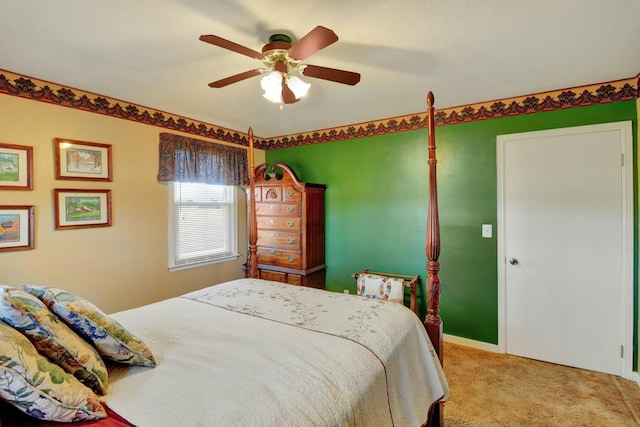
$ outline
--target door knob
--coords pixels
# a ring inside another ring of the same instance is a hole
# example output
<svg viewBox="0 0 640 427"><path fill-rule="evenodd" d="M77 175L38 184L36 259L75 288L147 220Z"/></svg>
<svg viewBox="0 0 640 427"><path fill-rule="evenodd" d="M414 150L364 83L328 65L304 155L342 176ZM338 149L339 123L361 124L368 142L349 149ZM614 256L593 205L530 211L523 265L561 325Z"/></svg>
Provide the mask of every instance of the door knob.
<svg viewBox="0 0 640 427"><path fill-rule="evenodd" d="M519 263L518 259L514 258L511 258L509 261L510 264L515 266L516 265L520 264Z"/></svg>

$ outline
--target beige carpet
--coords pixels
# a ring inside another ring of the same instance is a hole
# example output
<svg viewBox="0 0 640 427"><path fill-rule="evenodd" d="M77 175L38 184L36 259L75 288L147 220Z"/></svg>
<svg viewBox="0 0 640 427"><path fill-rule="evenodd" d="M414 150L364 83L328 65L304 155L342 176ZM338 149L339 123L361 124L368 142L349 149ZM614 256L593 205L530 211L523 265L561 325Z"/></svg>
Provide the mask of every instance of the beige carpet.
<svg viewBox="0 0 640 427"><path fill-rule="evenodd" d="M640 388L637 383L611 375L551 364L504 354L498 354L445 343L444 352L444 366L452 394L444 409L446 427L523 426L590 426L607 427L640 426Z"/></svg>

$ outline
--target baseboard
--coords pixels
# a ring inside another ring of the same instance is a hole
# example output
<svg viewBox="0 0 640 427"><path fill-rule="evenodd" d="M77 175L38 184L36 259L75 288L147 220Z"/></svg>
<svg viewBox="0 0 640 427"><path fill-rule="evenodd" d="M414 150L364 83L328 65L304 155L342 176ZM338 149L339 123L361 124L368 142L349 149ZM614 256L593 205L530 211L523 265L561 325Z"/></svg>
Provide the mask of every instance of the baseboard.
<svg viewBox="0 0 640 427"><path fill-rule="evenodd" d="M632 372L632 377L631 379L637 383L640 387L640 373L636 371Z"/></svg>
<svg viewBox="0 0 640 427"><path fill-rule="evenodd" d="M497 345L456 336L452 335L444 334L443 337L444 341L454 344L472 348L477 349L483 350L496 353L502 353Z"/></svg>

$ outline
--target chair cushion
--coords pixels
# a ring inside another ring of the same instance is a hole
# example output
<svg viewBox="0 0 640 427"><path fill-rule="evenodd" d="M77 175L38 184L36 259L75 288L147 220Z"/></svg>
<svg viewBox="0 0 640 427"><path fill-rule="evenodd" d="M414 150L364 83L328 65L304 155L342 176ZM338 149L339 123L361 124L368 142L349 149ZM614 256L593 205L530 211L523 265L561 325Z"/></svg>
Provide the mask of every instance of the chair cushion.
<svg viewBox="0 0 640 427"><path fill-rule="evenodd" d="M116 362L131 365L139 365L152 367L156 366L155 358L147 345L117 322L89 301L75 294L53 287L41 287L29 285L23 285L23 289L36 297L46 304L48 308L61 318L72 329L86 340L94 345L100 355Z"/></svg>
<svg viewBox="0 0 640 427"><path fill-rule="evenodd" d="M105 364L93 347L74 332L42 303L38 298L22 290L6 286L0 286L0 319L7 323L25 335L33 344L39 352L61 367L67 372L72 374L96 393L102 395L107 393L108 383L108 374Z"/></svg>
<svg viewBox="0 0 640 427"><path fill-rule="evenodd" d="M32 417L47 421L66 422L72 422L101 419L107 416L105 409L96 396L91 390L82 384L73 376L38 353L33 344L22 334L6 323L0 320L0 398Z"/></svg>

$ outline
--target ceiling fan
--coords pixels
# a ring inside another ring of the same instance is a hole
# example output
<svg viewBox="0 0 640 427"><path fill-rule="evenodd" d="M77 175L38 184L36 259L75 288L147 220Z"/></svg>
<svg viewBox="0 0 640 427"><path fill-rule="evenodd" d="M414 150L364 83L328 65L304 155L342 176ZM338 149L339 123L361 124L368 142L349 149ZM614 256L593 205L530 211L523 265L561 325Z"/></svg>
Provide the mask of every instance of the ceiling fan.
<svg viewBox="0 0 640 427"><path fill-rule="evenodd" d="M269 41L260 52L254 50L214 35L201 35L200 40L262 61L265 67L251 70L209 83L211 88L220 88L259 75L264 75L260 83L265 92L264 97L273 102L283 104L288 104L296 102L305 95L310 85L301 80L298 75L326 80L349 85L356 85L360 80L360 74L348 71L301 63L307 58L316 52L336 42L339 37L331 30L321 26L317 26L294 44L290 36L283 34L274 34L270 36Z"/></svg>

